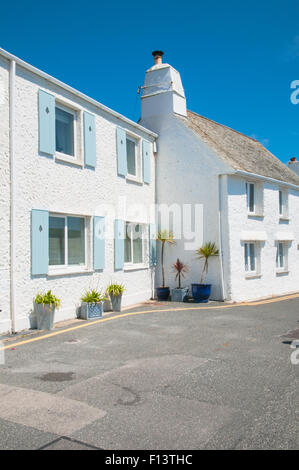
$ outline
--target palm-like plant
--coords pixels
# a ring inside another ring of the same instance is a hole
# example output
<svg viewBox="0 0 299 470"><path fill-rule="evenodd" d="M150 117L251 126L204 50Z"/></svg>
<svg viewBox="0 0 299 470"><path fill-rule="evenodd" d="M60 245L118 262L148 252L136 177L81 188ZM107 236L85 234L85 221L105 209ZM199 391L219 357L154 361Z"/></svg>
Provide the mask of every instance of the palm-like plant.
<svg viewBox="0 0 299 470"><path fill-rule="evenodd" d="M202 245L202 247L197 250L196 251L199 260L204 259L204 266L201 277L200 284L202 284L205 276L208 271L208 266L209 258L217 256L219 256L219 251L215 243L213 242L207 242Z"/></svg>
<svg viewBox="0 0 299 470"><path fill-rule="evenodd" d="M164 254L165 244L167 244L171 245L175 244L175 241L173 237L173 233L171 231L165 230L160 230L157 235L157 240L162 243L161 244L161 256L162 276L162 286L164 289L165 285L165 279L164 260Z"/></svg>
<svg viewBox="0 0 299 470"><path fill-rule="evenodd" d="M178 280L178 288L181 289L181 277L185 279L185 275L189 270L188 266L178 258L176 262L172 264L173 270L176 273L175 280L179 279Z"/></svg>

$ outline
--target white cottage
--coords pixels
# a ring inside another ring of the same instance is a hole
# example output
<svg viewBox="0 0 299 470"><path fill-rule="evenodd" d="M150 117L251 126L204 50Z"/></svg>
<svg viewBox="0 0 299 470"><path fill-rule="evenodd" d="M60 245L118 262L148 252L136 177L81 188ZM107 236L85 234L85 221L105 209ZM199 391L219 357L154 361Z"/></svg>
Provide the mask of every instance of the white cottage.
<svg viewBox="0 0 299 470"><path fill-rule="evenodd" d="M213 284L212 298L223 300L240 301L299 291L299 227L297 215L299 210L299 177L254 140L187 110L185 95L179 73L170 65L162 63L162 52L155 52L155 65L147 71L143 89L141 121L137 124L1 49L0 50L0 332L17 331L29 327L34 297L37 292L51 289L61 300L61 309L57 311L56 321L75 318L84 289L91 287L105 288L110 281L125 283L124 306L149 299L153 293L153 275L155 260L154 238L156 217L154 203L158 203L162 225L165 221L160 205L171 213L175 205L178 209L201 207L203 212L193 212L193 227L183 231L183 238L177 240L177 245L166 251L167 270L178 257L189 264L190 272L186 284L199 281L202 265L195 259L194 246L199 239L216 242L222 255L212 261L207 280ZM174 275L168 272L169 285L175 287ZM157 285L160 281L160 268L158 264Z"/></svg>
<svg viewBox="0 0 299 470"><path fill-rule="evenodd" d="M146 73L143 91L140 124L159 134L156 173L156 184L157 202L168 207L203 204L203 241L214 241L220 249L220 258L212 259L207 281L213 284L212 297L219 300L243 301L299 291L299 177L274 156L257 141L231 129L187 110L185 95L179 72L170 65L162 62L162 51L154 51L155 64ZM170 267L177 257L189 264L190 271L187 283L199 282L202 266L195 257L194 251L185 249L190 240L183 236L177 243L175 248L170 247L166 252L166 265ZM169 271L168 280L171 287L175 286L174 278Z"/></svg>
<svg viewBox="0 0 299 470"><path fill-rule="evenodd" d="M135 123L6 52L0 50L0 238L0 332L23 330L28 327L34 297L38 291L52 290L61 300L61 306L56 315L56 321L75 317L83 290L90 287L105 288L110 281L124 283L126 290L123 301L126 306L152 297L152 270L149 264L149 232L155 219L148 209L155 203L155 167L153 149L156 134ZM123 241L122 235L130 222L130 229L140 233L141 238ZM136 210L137 200L146 210ZM105 227L106 239L100 236Z"/></svg>

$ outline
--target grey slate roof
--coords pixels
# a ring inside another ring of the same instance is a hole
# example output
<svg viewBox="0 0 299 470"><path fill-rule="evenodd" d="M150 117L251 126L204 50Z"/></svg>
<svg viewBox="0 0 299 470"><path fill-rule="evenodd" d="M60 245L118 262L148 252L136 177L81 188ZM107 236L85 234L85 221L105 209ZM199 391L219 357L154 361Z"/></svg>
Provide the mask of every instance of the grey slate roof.
<svg viewBox="0 0 299 470"><path fill-rule="evenodd" d="M187 117L177 115L185 124L189 128L196 134L220 157L235 170L240 170L279 180L297 185L299 185L299 177L270 152L258 141L225 126L203 117L191 111L187 111Z"/></svg>

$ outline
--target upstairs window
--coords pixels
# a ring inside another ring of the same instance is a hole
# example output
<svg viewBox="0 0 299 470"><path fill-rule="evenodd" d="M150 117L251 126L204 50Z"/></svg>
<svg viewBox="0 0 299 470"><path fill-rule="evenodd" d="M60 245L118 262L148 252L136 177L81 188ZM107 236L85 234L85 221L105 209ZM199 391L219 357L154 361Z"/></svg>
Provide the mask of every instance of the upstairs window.
<svg viewBox="0 0 299 470"><path fill-rule="evenodd" d="M129 176L137 177L137 142L133 139L129 137L126 137L126 141L127 159L127 172Z"/></svg>
<svg viewBox="0 0 299 470"><path fill-rule="evenodd" d="M247 202L247 207L248 213L253 214L255 213L255 185L256 184L247 182L246 184Z"/></svg>
<svg viewBox="0 0 299 470"><path fill-rule="evenodd" d="M249 216L263 217L263 213L264 207L263 209L264 201L263 203L264 195L264 188L263 183L259 182L246 182L246 187L247 207L247 211Z"/></svg>
<svg viewBox="0 0 299 470"><path fill-rule="evenodd" d="M279 217L282 218L288 218L288 191L286 190L280 189L278 195L279 193Z"/></svg>
<svg viewBox="0 0 299 470"><path fill-rule="evenodd" d="M60 105L56 105L55 110L55 119L56 141L56 152L73 157L75 156L75 148L74 139L75 131L74 133L75 117L75 113L71 110Z"/></svg>

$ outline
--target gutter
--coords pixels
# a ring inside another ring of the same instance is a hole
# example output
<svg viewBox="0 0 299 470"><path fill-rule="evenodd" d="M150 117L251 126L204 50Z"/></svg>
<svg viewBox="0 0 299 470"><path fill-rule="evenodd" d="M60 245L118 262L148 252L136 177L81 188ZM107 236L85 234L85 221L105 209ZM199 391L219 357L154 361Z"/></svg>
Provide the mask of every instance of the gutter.
<svg viewBox="0 0 299 470"><path fill-rule="evenodd" d="M297 185L283 181L284 180L278 180L273 178L260 175L248 172L241 170L237 170L233 173L230 173L230 175L236 174L245 177L249 177L260 180L264 180L280 185L284 185L292 188L299 191L299 185Z"/></svg>
<svg viewBox="0 0 299 470"><path fill-rule="evenodd" d="M11 327L11 334L16 333L16 323L15 300L15 263L16 257L15 226L16 217L15 204L15 132L15 78L16 64L15 60L11 60L10 64L9 81L9 127L10 145L9 143L10 151L10 305Z"/></svg>
<svg viewBox="0 0 299 470"><path fill-rule="evenodd" d="M0 48L0 55L1 55L10 61L14 61L18 65L31 72L37 75L63 89L77 96L93 105L103 111L109 114L152 137L155 139L159 136L157 134L149 130L109 108L68 85L55 78L31 65L15 56Z"/></svg>

